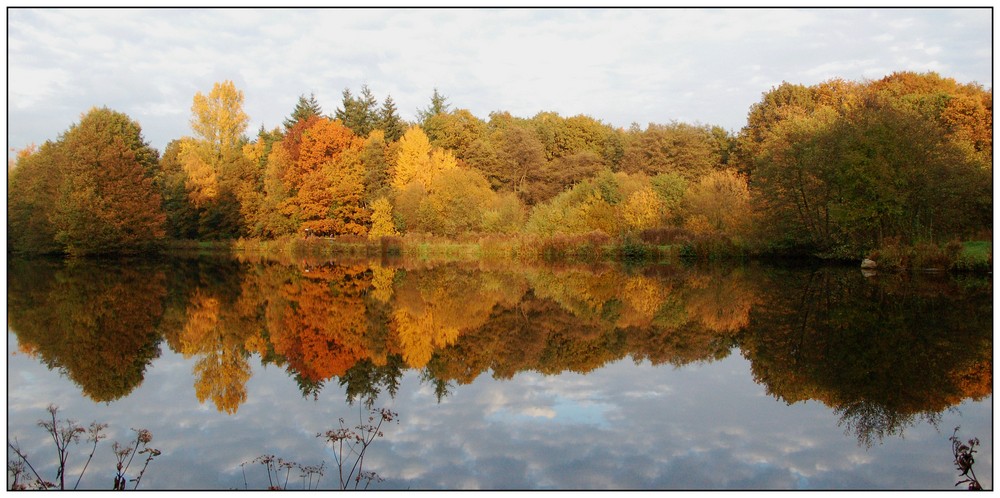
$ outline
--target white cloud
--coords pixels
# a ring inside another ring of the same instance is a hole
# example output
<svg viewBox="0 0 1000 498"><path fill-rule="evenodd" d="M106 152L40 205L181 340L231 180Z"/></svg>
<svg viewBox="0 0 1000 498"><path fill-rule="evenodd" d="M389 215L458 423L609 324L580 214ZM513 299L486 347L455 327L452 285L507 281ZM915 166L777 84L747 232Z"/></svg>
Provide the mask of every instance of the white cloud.
<svg viewBox="0 0 1000 498"><path fill-rule="evenodd" d="M142 123L155 148L189 132L186 116L194 91L208 91L216 80L233 79L243 88L252 125L277 126L291 110L298 95L314 92L327 113L339 106L341 90L367 83L381 100L390 93L404 118L414 119L416 109L426 107L434 87L449 97L451 104L485 118L490 111L505 110L522 117L549 110L566 115L586 114L614 125L685 120L739 129L749 108L771 85L785 81L809 84L834 76L853 78L871 75L877 68L947 71L947 75L991 84L992 65L983 55L991 40L990 18L975 10L850 9L224 9L220 10L70 9L11 9L8 26L8 71L12 146L54 138L91 105L113 104L126 114L141 113L153 122ZM181 112L165 112L172 105Z"/></svg>

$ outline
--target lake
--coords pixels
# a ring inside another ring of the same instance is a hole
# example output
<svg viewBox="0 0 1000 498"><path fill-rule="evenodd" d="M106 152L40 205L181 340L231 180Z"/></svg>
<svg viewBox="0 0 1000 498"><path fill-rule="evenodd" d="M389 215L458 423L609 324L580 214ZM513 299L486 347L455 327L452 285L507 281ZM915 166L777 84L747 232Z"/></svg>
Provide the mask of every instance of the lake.
<svg viewBox="0 0 1000 498"><path fill-rule="evenodd" d="M559 265L407 260L271 260L202 256L141 262L8 260L8 434L43 477L53 481L57 468L52 440L37 423L54 403L61 419L109 424L79 489L111 489L116 474L112 444L136 439L131 429L148 429L159 452L142 476L139 489L267 489L277 478L258 457L269 455L304 466L322 466L322 473L280 468L279 485L294 489L340 487L337 457L354 462L318 433L381 421L378 410L392 410L363 454L370 489L747 490L772 489L957 489L950 436L980 439L974 470L983 486L992 489L992 276L933 274L862 274L858 268L745 265ZM66 482L75 483L93 446L83 441L70 447ZM146 455L136 456L127 474L134 479Z"/></svg>

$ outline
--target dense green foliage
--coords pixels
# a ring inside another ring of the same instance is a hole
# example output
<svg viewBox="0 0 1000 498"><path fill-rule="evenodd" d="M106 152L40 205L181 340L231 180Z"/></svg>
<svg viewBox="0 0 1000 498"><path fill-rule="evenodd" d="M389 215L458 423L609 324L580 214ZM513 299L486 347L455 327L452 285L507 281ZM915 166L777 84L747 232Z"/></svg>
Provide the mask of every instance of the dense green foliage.
<svg viewBox="0 0 1000 498"><path fill-rule="evenodd" d="M755 252L791 252L856 259L892 245L945 244L955 239L987 238L992 228L992 91L933 74L897 73L879 80L860 82L833 80L812 86L784 84L770 90L750 109L746 125L736 136L718 127L674 122L620 130L591 117L541 112L527 119L496 111L484 119L451 105L437 89L415 124L402 121L390 96L380 103L366 84L356 97L348 88L332 117L323 116L316 98L301 96L283 126L247 139L243 94L228 80L193 98L192 135L170 142L161 158L141 140L138 125L114 110L94 110L54 142L21 153L11 171L9 205L10 248L15 251L88 253L146 251L162 238L215 239L358 235L431 234L455 239L497 233L550 237L588 234L623 245L639 239L657 245L679 242L696 251L709 245Z"/></svg>
<svg viewBox="0 0 1000 498"><path fill-rule="evenodd" d="M807 247L814 251L857 257L889 240L902 239L906 244L966 237L991 228L992 196L992 144L984 129L991 127L992 117L979 121L973 116L992 116L991 92L974 85L961 85L934 75L902 73L863 85L832 82L810 88L785 84L773 90L751 110L748 126L740 133L740 162L750 176L756 212L761 214L762 239L773 243Z"/></svg>

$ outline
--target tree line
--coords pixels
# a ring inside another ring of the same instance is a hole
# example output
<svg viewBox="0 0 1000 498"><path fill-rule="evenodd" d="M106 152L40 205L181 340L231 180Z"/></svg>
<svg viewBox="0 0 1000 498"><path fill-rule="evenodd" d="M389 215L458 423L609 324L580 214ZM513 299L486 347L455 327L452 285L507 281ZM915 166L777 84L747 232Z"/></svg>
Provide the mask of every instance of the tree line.
<svg viewBox="0 0 1000 498"><path fill-rule="evenodd" d="M414 123L401 119L390 95L380 103L366 84L356 96L347 88L336 111L326 115L313 95L302 95L281 126L248 137L243 93L230 81L216 83L208 94L196 93L191 104L191 135L171 141L161 154L144 140L139 123L113 109L93 108L55 140L21 150L8 169L8 249L16 252L73 254L140 253L154 250L168 240L270 239L307 236L351 236L371 239L408 234L428 234L454 238L488 234L549 236L598 234L607 239L661 244L681 240L719 240L755 251L795 251L855 258L887 241L910 244L967 237L992 227L992 90L929 73L900 72L868 82L833 80L810 86L785 83L770 90L749 111L746 125L735 135L717 126L675 122L616 128L586 115L567 117L547 111L525 119L500 110L483 119L464 109L455 109L437 89Z"/></svg>

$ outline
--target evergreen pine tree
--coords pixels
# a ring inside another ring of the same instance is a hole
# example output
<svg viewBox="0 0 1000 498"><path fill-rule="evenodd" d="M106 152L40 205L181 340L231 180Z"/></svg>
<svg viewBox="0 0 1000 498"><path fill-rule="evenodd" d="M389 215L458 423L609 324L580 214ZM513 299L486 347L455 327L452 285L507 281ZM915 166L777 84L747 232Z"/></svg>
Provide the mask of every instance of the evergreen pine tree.
<svg viewBox="0 0 1000 498"><path fill-rule="evenodd" d="M379 112L379 127L385 132L385 141L389 143L394 142L400 139L405 131L404 123L398 115L396 106L391 96L387 96Z"/></svg>
<svg viewBox="0 0 1000 498"><path fill-rule="evenodd" d="M344 90L342 100L342 108L338 108L335 114L335 118L340 120L347 127L360 137L365 137L380 124L380 119L377 100L367 85L363 85L359 97L354 97L348 88Z"/></svg>
<svg viewBox="0 0 1000 498"><path fill-rule="evenodd" d="M290 117L284 120L283 124L286 130L294 126L297 122L305 120L313 116L321 116L322 112L321 108L315 98L315 95L311 93L307 100L304 95L300 95L297 103Z"/></svg>
<svg viewBox="0 0 1000 498"><path fill-rule="evenodd" d="M439 92L435 87L431 99L431 103L427 108L417 111L421 125L425 125L430 118L438 114L447 113L450 106L447 102L447 98Z"/></svg>

